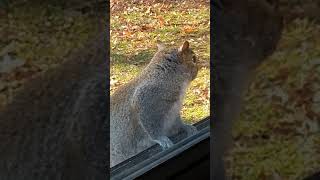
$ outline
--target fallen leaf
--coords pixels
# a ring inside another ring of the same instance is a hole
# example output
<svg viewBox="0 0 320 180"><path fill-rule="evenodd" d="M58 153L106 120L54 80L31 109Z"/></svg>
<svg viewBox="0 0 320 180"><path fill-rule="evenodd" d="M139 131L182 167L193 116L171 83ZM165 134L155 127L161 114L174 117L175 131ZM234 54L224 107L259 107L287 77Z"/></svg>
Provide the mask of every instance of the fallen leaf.
<svg viewBox="0 0 320 180"><path fill-rule="evenodd" d="M164 18L161 16L157 16L159 23L160 27L163 27L165 22Z"/></svg>
<svg viewBox="0 0 320 180"><path fill-rule="evenodd" d="M123 32L123 36L128 37L130 37L134 34L130 31L126 30L124 31Z"/></svg>
<svg viewBox="0 0 320 180"><path fill-rule="evenodd" d="M184 33L190 33L195 32L195 28L190 26L184 26L186 27L182 27L184 28L182 29Z"/></svg>

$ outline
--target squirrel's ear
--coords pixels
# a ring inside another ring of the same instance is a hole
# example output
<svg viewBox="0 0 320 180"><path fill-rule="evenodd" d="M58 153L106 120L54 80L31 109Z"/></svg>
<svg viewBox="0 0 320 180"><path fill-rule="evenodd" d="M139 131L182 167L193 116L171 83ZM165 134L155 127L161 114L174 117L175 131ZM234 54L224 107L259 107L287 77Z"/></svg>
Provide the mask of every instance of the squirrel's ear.
<svg viewBox="0 0 320 180"><path fill-rule="evenodd" d="M157 43L158 51L165 49L165 47L164 43L160 42L162 41L157 40Z"/></svg>
<svg viewBox="0 0 320 180"><path fill-rule="evenodd" d="M187 41L186 40L180 48L179 47L179 52L183 52L189 49L189 42Z"/></svg>

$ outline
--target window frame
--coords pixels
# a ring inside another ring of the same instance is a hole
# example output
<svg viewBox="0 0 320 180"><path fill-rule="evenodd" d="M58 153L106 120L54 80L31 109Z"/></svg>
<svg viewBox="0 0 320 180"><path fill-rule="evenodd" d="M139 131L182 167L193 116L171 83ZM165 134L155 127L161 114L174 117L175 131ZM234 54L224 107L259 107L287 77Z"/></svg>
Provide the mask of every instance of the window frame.
<svg viewBox="0 0 320 180"><path fill-rule="evenodd" d="M175 176L186 169L194 168L195 164L200 164L196 166L208 166L208 176L209 174L210 138L210 117L208 117L194 124L194 126L198 129L198 133L192 136L183 139L179 139L179 137L171 137L175 143L172 147L165 150L161 150L161 147L157 144L115 166L110 169L110 180L127 179L132 179L141 178L145 176L152 177L161 172L165 172L165 176L169 177Z"/></svg>

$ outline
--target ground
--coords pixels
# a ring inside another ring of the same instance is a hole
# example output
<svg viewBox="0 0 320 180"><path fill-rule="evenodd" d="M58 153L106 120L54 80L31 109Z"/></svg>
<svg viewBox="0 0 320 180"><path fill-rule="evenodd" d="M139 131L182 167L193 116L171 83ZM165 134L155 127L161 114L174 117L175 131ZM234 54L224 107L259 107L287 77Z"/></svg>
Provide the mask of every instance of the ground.
<svg viewBox="0 0 320 180"><path fill-rule="evenodd" d="M189 123L194 123L208 116L209 116L209 93L210 79L209 70L210 38L210 9L208 1L201 1L197 3L192 1L146 4L150 1L125 3L118 1L114 1L111 5L111 38L110 42L111 46L111 94L121 85L127 82L137 75L145 66L150 60L157 49L157 39L169 46L181 46L185 39L189 41L191 47L197 55L199 60L200 68L197 78L192 82L190 87L187 92L182 111L182 118Z"/></svg>
<svg viewBox="0 0 320 180"><path fill-rule="evenodd" d="M294 19L285 26L282 38L276 51L257 71L257 75L253 81L245 98L245 105L240 119L234 126L234 132L233 134L235 142L233 150L228 158L229 166L229 172L234 179L244 179L248 180L265 179L283 179L288 180L297 179L301 179L320 170L320 79L319 75L320 71L320 26L316 20L305 17Z"/></svg>
<svg viewBox="0 0 320 180"><path fill-rule="evenodd" d="M32 77L40 74L60 64L68 57L72 50L79 48L93 35L96 29L94 18L87 13L83 13L76 10L67 9L51 4L40 4L32 3L18 3L9 9L5 16L0 15L0 91L0 107L10 102L13 97L20 88ZM16 65L9 66L4 64L5 57L7 57L7 61L18 62ZM11 67L9 69L3 67Z"/></svg>
<svg viewBox="0 0 320 180"><path fill-rule="evenodd" d="M319 128L320 110L320 82L319 78L320 68L320 40L319 9L314 11L315 6L304 3L306 10L298 6L289 7L286 11L294 9L296 13L287 13L286 25L282 38L276 51L259 69L256 77L245 98L245 105L240 119L234 126L234 133L235 145L228 159L229 165L228 172L236 179L243 179L247 180L256 179L300 179L320 169L320 132ZM192 123L209 114L209 54L210 50L209 41L209 10L208 1L168 1L157 4L150 0L143 4L139 4L140 1L132 1L135 5L124 3L120 1L113 1L113 8L115 14L111 16L111 88L112 92L119 86L135 76L150 59L156 50L156 39L177 46L185 40L190 40L191 44L200 59L202 68L197 78L189 89L183 111L183 116L187 121ZM4 106L14 95L30 78L57 66L71 53L72 49L81 47L95 32L94 17L76 10L68 11L58 6L50 5L29 4L28 6L18 5L9 11L8 18L0 15L0 64L3 60L5 53L1 54L6 49L10 49L9 58L22 62L7 72L0 72L0 106ZM312 3L317 1L307 0Z"/></svg>

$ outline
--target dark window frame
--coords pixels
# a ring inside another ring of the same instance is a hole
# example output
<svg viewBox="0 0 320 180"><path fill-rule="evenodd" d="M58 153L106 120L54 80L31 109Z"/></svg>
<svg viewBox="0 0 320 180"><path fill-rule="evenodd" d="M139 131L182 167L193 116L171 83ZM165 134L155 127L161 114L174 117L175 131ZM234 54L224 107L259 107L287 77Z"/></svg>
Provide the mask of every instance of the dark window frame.
<svg viewBox="0 0 320 180"><path fill-rule="evenodd" d="M208 117L193 125L198 129L198 133L187 138L181 139L181 137L172 137L174 144L172 148L162 151L160 146L157 144L153 146L133 157L111 168L110 175L111 180L140 179L150 178L153 179L179 179L183 177L191 177L186 175L192 170L193 173L198 170L203 171L208 171L201 176L209 177L210 141L210 118Z"/></svg>

